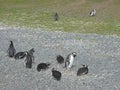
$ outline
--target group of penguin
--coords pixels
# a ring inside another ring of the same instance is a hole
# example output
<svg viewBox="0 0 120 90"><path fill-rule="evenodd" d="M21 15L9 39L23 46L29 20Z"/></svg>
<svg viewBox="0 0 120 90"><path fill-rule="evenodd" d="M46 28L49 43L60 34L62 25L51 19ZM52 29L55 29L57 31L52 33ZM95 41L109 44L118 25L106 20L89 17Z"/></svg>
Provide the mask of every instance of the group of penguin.
<svg viewBox="0 0 120 90"><path fill-rule="evenodd" d="M34 61L34 57L33 53L35 52L34 48L33 48L28 51L18 52L16 54L16 50L12 41L10 41L10 46L9 44L8 51L7 52L9 57L14 58L16 59L14 60L21 59L25 58L26 66L26 68L32 68L32 64ZM56 60L59 64L63 64L65 62L65 63L64 69L65 67L68 71L69 70L73 67L73 63L75 58L77 55L77 53L75 52L71 52L73 53L70 53L67 57L65 61L64 61L64 58L60 55L59 54L56 58ZM88 66L87 65L83 65L83 67L79 68L77 72L77 76L79 76L84 75L88 73ZM60 81L62 76L61 72L57 70L56 71L53 67L52 70L52 75L55 80ZM41 63L37 65L37 71L40 72L41 70L45 70L49 68L50 64L51 63Z"/></svg>
<svg viewBox="0 0 120 90"><path fill-rule="evenodd" d="M91 17L95 16L96 13L96 9L94 9L90 11L89 16ZM57 12L54 14L54 20L57 21L59 20L59 16Z"/></svg>

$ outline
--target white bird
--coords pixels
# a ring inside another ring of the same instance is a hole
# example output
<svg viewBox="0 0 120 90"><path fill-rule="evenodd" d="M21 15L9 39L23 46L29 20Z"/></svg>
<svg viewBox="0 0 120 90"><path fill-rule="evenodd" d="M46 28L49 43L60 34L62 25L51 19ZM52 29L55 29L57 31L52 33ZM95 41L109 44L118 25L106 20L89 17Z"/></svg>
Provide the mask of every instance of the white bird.
<svg viewBox="0 0 120 90"><path fill-rule="evenodd" d="M72 68L74 59L76 57L77 53L75 52L73 52L69 54L66 59L65 64L65 68L69 69Z"/></svg>

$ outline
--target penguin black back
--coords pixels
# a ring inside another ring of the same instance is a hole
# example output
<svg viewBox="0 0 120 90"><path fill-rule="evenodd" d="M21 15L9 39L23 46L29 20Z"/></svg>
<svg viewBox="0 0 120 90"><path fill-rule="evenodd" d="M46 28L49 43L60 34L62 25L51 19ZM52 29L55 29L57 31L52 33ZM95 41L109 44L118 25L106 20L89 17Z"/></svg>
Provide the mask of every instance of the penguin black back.
<svg viewBox="0 0 120 90"><path fill-rule="evenodd" d="M59 17L57 11L54 16L55 21L58 21Z"/></svg>
<svg viewBox="0 0 120 90"><path fill-rule="evenodd" d="M53 67L52 71L52 75L54 78L55 79L58 81L62 80L61 79L61 75L62 76L61 72L57 71L56 69L55 71Z"/></svg>
<svg viewBox="0 0 120 90"><path fill-rule="evenodd" d="M38 63L37 70L39 73L42 69L45 70L49 68L50 63L40 63L39 65Z"/></svg>
<svg viewBox="0 0 120 90"><path fill-rule="evenodd" d="M25 58L26 64L26 68L32 68L32 64L33 60L31 55L27 52L26 59Z"/></svg>
<svg viewBox="0 0 120 90"><path fill-rule="evenodd" d="M34 61L34 57L33 53L35 52L34 48L30 49L28 52L30 55L32 59L32 61Z"/></svg>
<svg viewBox="0 0 120 90"><path fill-rule="evenodd" d="M57 62L61 64L64 63L64 58L60 55L58 55L56 59L57 59Z"/></svg>
<svg viewBox="0 0 120 90"><path fill-rule="evenodd" d="M15 48L12 41L10 41L10 45L8 49L8 53L9 57L14 57L14 56L16 52Z"/></svg>
<svg viewBox="0 0 120 90"><path fill-rule="evenodd" d="M22 59L26 56L27 52L19 52L15 54L14 58L17 59Z"/></svg>
<svg viewBox="0 0 120 90"><path fill-rule="evenodd" d="M77 72L77 76L79 76L84 75L88 73L88 66L86 65L87 66L83 65L83 67L79 68Z"/></svg>

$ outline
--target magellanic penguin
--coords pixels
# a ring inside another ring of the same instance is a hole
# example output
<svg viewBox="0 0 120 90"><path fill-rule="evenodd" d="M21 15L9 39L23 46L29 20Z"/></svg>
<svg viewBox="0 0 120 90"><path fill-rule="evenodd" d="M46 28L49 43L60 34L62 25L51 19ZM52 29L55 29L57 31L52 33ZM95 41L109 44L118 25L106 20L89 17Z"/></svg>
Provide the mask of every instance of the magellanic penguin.
<svg viewBox="0 0 120 90"><path fill-rule="evenodd" d="M33 59L31 55L30 56L29 52L27 52L25 62L26 60L26 68L32 68Z"/></svg>
<svg viewBox="0 0 120 90"><path fill-rule="evenodd" d="M88 73L88 66L86 65L87 66L83 65L83 67L79 68L77 72L77 76L79 76L84 75Z"/></svg>
<svg viewBox="0 0 120 90"><path fill-rule="evenodd" d="M7 50L9 58L10 57L14 57L14 56L16 52L16 50L14 46L12 41L10 41L10 44L8 50Z"/></svg>
<svg viewBox="0 0 120 90"><path fill-rule="evenodd" d="M60 64L64 63L64 58L60 55L59 54L56 58L57 62Z"/></svg>
<svg viewBox="0 0 120 90"><path fill-rule="evenodd" d="M62 76L61 72L60 72L56 70L55 71L53 67L52 72L52 76L53 76L55 80L60 81Z"/></svg>
<svg viewBox="0 0 120 90"><path fill-rule="evenodd" d="M39 65L38 63L37 70L39 73L41 70L45 70L49 68L50 64L51 63L40 63Z"/></svg>
<svg viewBox="0 0 120 90"><path fill-rule="evenodd" d="M28 51L28 52L32 58L33 62L34 61L34 57L33 53L35 52L34 48L33 48Z"/></svg>
<svg viewBox="0 0 120 90"><path fill-rule="evenodd" d="M59 17L57 11L54 16L54 20L57 21L58 21Z"/></svg>
<svg viewBox="0 0 120 90"><path fill-rule="evenodd" d="M17 59L23 59L27 54L26 50L25 52L19 52L15 54L14 58Z"/></svg>
<svg viewBox="0 0 120 90"><path fill-rule="evenodd" d="M95 16L96 12L96 9L94 9L88 14L91 16Z"/></svg>
<svg viewBox="0 0 120 90"><path fill-rule="evenodd" d="M73 64L73 62L77 54L76 52L73 52L69 54L66 59L65 64L65 68L69 69L72 68Z"/></svg>

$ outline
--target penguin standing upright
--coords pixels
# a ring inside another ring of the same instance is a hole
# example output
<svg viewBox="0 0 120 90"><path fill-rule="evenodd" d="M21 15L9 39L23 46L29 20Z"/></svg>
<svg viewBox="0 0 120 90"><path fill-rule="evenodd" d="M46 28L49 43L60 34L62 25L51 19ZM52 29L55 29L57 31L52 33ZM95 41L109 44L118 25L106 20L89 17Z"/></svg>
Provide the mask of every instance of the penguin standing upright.
<svg viewBox="0 0 120 90"><path fill-rule="evenodd" d="M65 64L65 68L69 69L72 68L74 59L76 57L77 53L75 52L73 52L69 54L66 59Z"/></svg>
<svg viewBox="0 0 120 90"><path fill-rule="evenodd" d="M8 53L9 58L10 57L14 57L14 56L16 52L16 50L14 46L12 41L10 41L10 45L7 51Z"/></svg>
<svg viewBox="0 0 120 90"><path fill-rule="evenodd" d="M26 60L26 68L32 68L32 65L33 61L32 56L28 53L30 52L27 52L25 62Z"/></svg>
<svg viewBox="0 0 120 90"><path fill-rule="evenodd" d="M58 21L59 17L57 11L54 16L54 20L57 21Z"/></svg>
<svg viewBox="0 0 120 90"><path fill-rule="evenodd" d="M30 55L33 61L34 61L34 57L33 53L35 52L34 48L30 49L28 52Z"/></svg>

